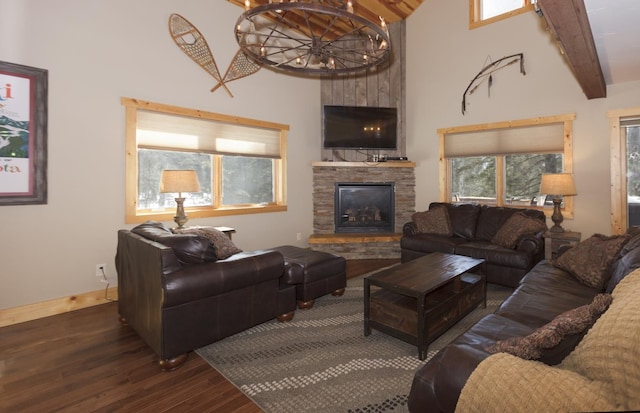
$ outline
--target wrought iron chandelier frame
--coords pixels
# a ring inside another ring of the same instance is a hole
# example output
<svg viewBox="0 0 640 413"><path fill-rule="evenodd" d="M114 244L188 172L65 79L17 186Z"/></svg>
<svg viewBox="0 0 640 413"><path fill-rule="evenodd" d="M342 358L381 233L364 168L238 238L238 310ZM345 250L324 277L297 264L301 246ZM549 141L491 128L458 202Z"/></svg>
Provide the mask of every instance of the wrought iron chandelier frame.
<svg viewBox="0 0 640 413"><path fill-rule="evenodd" d="M317 0L294 0L286 3L271 3L247 9L238 19L235 28L235 37L242 51L258 63L282 70L300 73L315 74L347 73L360 71L379 65L390 57L390 41L389 32L385 22L381 17L379 25L350 11L350 2L338 0L329 1Z"/></svg>

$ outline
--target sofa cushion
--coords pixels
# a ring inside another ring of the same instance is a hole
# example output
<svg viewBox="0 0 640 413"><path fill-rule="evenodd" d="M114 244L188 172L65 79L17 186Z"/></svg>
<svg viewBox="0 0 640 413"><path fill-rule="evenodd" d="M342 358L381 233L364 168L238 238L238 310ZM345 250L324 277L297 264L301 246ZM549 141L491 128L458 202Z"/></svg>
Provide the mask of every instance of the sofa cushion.
<svg viewBox="0 0 640 413"><path fill-rule="evenodd" d="M499 229L514 213L518 212L518 209L512 208L482 205L481 207L476 228L476 240L491 241Z"/></svg>
<svg viewBox="0 0 640 413"><path fill-rule="evenodd" d="M518 242L522 237L544 231L547 229L546 223L538 219L530 217L522 212L516 212L510 216L508 220L501 226L496 234L491 241L493 243L508 248L513 249L517 246Z"/></svg>
<svg viewBox="0 0 640 413"><path fill-rule="evenodd" d="M557 316L550 322L543 326L536 329L530 334L526 336L512 337L498 341L486 349L491 353L505 352L526 359L539 359L542 355L542 350L552 348L556 346L568 335L580 334L590 328L597 319L609 306L612 300L611 294L598 294L590 304L584 305L565 312Z"/></svg>
<svg viewBox="0 0 640 413"><path fill-rule="evenodd" d="M417 212L412 215L412 220L415 224L419 233L449 236L453 235L451 224L448 213L447 208L443 206L441 207L435 207L427 211L421 212Z"/></svg>
<svg viewBox="0 0 640 413"><path fill-rule="evenodd" d="M476 240L491 241L498 231L509 218L514 214L519 212L524 214L529 217L537 219L543 222L547 221L543 211L532 209L526 209L507 207L500 207L483 205L481 208L478 219L476 230Z"/></svg>
<svg viewBox="0 0 640 413"><path fill-rule="evenodd" d="M462 237L468 240L474 240L475 238L477 221L480 211L480 206L475 204L454 204L435 202L430 204L429 209L430 210L435 207L443 205L447 207L450 220L454 236Z"/></svg>
<svg viewBox="0 0 640 413"><path fill-rule="evenodd" d="M607 283L605 291L608 293L612 292L620 281L628 274L640 267L640 248L635 248L627 253L616 261L612 267L610 280Z"/></svg>
<svg viewBox="0 0 640 413"><path fill-rule="evenodd" d="M161 243L172 248L176 256L182 263L189 264L198 264L215 261L217 258L212 244L207 238L194 234L173 234L171 230L159 222L153 221L148 221L135 227L130 231L151 240Z"/></svg>
<svg viewBox="0 0 640 413"><path fill-rule="evenodd" d="M427 253L436 252L440 252L454 254L457 246L468 241L464 239L465 238L445 236L433 234L420 234L410 237L402 237L400 243L402 249Z"/></svg>
<svg viewBox="0 0 640 413"><path fill-rule="evenodd" d="M172 229L175 234L194 234L208 239L213 245L217 259L223 260L237 253L242 252L242 250L237 247L226 234L212 227L196 226L197 227L181 228Z"/></svg>
<svg viewBox="0 0 640 413"><path fill-rule="evenodd" d="M512 249L508 249L486 241L469 241L456 246L455 251L456 254L485 260L487 264L493 264L505 267L517 268L525 270L532 266L532 258L529 254Z"/></svg>
<svg viewBox="0 0 640 413"><path fill-rule="evenodd" d="M601 234L594 234L594 235L575 246L564 253L557 259L552 261L554 265L571 273L581 282L589 287L598 288L603 288L610 276L610 270L612 265L617 258L622 247L629 239L629 235L615 236L605 236Z"/></svg>

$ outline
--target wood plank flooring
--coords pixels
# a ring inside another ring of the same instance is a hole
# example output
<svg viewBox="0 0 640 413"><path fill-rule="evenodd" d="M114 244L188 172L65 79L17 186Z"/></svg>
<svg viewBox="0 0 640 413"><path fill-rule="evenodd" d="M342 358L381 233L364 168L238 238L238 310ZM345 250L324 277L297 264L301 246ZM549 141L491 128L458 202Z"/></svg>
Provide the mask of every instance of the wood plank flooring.
<svg viewBox="0 0 640 413"><path fill-rule="evenodd" d="M152 413L173 412L260 413L261 409L201 358L192 352L183 367L171 373L162 373L156 365L157 357L132 329L121 326L117 320L117 303L110 303L81 310L0 328L0 412L14 413L77 412L148 412ZM400 260L349 260L347 264L347 277L351 278L394 263Z"/></svg>

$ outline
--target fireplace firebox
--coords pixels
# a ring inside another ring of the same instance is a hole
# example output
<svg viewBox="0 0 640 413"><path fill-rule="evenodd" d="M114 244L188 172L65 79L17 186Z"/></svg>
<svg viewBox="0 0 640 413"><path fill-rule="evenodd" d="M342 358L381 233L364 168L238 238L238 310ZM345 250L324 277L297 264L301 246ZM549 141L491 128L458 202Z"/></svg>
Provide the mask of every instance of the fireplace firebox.
<svg viewBox="0 0 640 413"><path fill-rule="evenodd" d="M335 183L335 233L344 233L394 232L395 202L395 183Z"/></svg>

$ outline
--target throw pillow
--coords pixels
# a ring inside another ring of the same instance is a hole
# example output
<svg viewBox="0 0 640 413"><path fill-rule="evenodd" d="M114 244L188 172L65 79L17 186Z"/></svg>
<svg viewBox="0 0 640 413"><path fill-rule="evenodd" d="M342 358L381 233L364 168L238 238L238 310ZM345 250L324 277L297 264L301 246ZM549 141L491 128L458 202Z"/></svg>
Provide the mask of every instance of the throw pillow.
<svg viewBox="0 0 640 413"><path fill-rule="evenodd" d="M222 232L212 227L198 227L183 228L179 229L177 228L173 229L174 233L189 233L198 235L207 238L213 245L217 259L222 260L242 251L241 249L237 248L228 236Z"/></svg>
<svg viewBox="0 0 640 413"><path fill-rule="evenodd" d="M131 229L131 232L146 238L163 244L172 248L179 261L185 264L200 264L217 260L212 242L205 238L194 234L174 234L170 229L159 222L155 221L147 221Z"/></svg>
<svg viewBox="0 0 640 413"><path fill-rule="evenodd" d="M540 219L530 217L522 212L516 212L502 225L491 241L494 244L501 246L505 248L514 249L522 237L544 231L547 229L546 222Z"/></svg>
<svg viewBox="0 0 640 413"><path fill-rule="evenodd" d="M522 337L513 337L498 341L486 349L491 353L505 352L519 357L525 359L539 359L542 355L542 350L552 348L558 345L565 336L581 333L589 329L612 302L612 298L610 294L598 294L590 304L584 305L565 312L557 316L552 321L541 327L535 330L529 335Z"/></svg>
<svg viewBox="0 0 640 413"><path fill-rule="evenodd" d="M569 272L575 276L582 284L594 288L602 289L604 285L608 280L610 276L610 269L613 263L617 258L621 249L629 239L629 235L611 236L607 236L600 234L594 234L594 235L565 252L558 259L551 261L554 266Z"/></svg>
<svg viewBox="0 0 640 413"><path fill-rule="evenodd" d="M417 212L412 215L412 219L419 233L452 236L453 234L451 223L446 207L440 206L423 212Z"/></svg>

